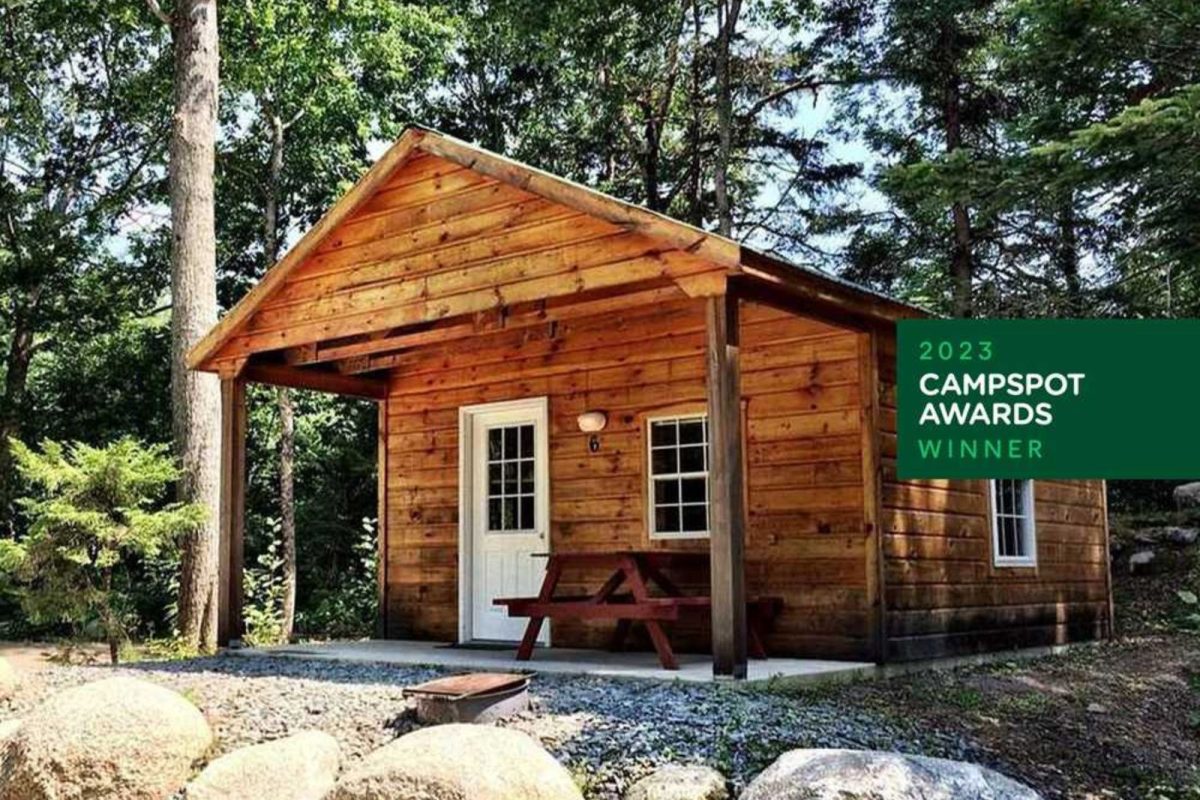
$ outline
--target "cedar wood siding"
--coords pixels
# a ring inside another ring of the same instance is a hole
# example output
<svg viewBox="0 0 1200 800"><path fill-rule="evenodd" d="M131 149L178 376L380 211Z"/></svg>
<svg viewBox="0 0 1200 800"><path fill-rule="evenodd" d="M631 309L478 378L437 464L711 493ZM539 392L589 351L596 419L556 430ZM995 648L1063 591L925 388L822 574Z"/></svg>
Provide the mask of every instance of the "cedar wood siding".
<svg viewBox="0 0 1200 800"><path fill-rule="evenodd" d="M392 375L388 403L388 460L387 635L451 640L457 636L458 407L534 396L548 396L550 409L551 548L566 551L661 548L707 549L707 540L651 540L647 534L644 415L705 407L704 301L684 299L661 305L486 336L461 345L418 351ZM864 526L857 335L757 305L743 310L742 387L745 419L748 505L746 556L747 594L782 596L785 608L766 642L775 654L859 658L868 656L867 533ZM613 624L557 621L552 630L557 646L603 647ZM591 454L575 420L580 412L604 408L609 418L598 453ZM707 620L677 623L673 639L687 649L707 648ZM594 588L606 576L578 574L564 576L563 590ZM702 589L703 576L675 576Z"/></svg>
<svg viewBox="0 0 1200 800"><path fill-rule="evenodd" d="M642 234L582 213L436 157L419 154L399 168L380 189L328 234L327 238L263 301L213 358L218 363L256 352L485 312L553 297L647 281L691 279L723 274L721 266Z"/></svg>
<svg viewBox="0 0 1200 800"><path fill-rule="evenodd" d="M381 480L383 631L389 637L452 640L457 636L458 409L465 405L547 395L550 404L551 548L562 550L667 547L706 549L707 540L654 542L647 536L644 415L681 406L699 410L705 403L704 300L686 298L679 285L696 294L724 285L725 267L638 230L590 216L436 156L417 154L403 164L270 290L213 357L212 364L234 364L251 354L403 328L427 338L405 350L359 357L346 371L388 375L388 396L381 409ZM743 314L742 377L748 517L746 549L747 594L782 596L785 608L766 644L777 655L864 659L876 656L878 586L883 578L888 657L909 658L1095 636L1108 628L1102 488L1098 483L1038 482L1037 491L1039 565L1036 572L992 569L986 498L981 484L894 481L894 339L888 332L877 335L881 403L876 411L862 387L870 376L868 336L748 303ZM612 624L561 622L552 627L555 644L603 647ZM591 455L574 419L590 408L609 412L599 452ZM883 480L878 527L864 464L874 466L863 445L878 443ZM678 625L675 639L685 648L707 648L707 624L701 619ZM603 297L604 312L569 314L562 307L582 291ZM421 329L440 320L454 321L460 338L438 342L445 329ZM564 588L592 586L601 575L568 575ZM863 422L878 417L877 433Z"/></svg>
<svg viewBox="0 0 1200 800"><path fill-rule="evenodd" d="M881 425L883 482L882 541L885 585L887 654L890 659L905 660L1071 642L1106 636L1110 631L1107 544L1103 482L1097 481L1034 481L1037 561L1036 568L993 567L990 511L986 480L901 480L896 479L895 339L891 331L880 336Z"/></svg>

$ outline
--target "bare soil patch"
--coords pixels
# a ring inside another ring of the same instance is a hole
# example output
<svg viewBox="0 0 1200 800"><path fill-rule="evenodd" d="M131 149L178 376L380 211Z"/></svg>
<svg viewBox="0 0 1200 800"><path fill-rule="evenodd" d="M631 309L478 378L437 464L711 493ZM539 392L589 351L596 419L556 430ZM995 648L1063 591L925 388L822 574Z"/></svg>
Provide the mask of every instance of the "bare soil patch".
<svg viewBox="0 0 1200 800"><path fill-rule="evenodd" d="M1047 798L1200 798L1200 637L1188 634L1161 634L1078 648L1065 655L1029 661L1014 661L983 667L931 672L833 690L839 701L969 739L985 763L1040 790Z"/></svg>

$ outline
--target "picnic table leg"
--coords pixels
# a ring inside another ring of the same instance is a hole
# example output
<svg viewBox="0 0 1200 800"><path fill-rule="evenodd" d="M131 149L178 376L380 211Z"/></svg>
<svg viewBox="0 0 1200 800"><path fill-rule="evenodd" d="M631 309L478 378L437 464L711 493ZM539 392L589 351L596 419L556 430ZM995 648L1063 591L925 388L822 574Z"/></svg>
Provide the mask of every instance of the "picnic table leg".
<svg viewBox="0 0 1200 800"><path fill-rule="evenodd" d="M606 603L615 591L625 581L625 574L623 570L617 569L604 583L590 601L594 604L601 604Z"/></svg>
<svg viewBox="0 0 1200 800"><path fill-rule="evenodd" d="M647 578L654 583L668 596L682 596L683 593L676 584L672 581L660 570L656 567L645 563L643 567Z"/></svg>
<svg viewBox="0 0 1200 800"><path fill-rule="evenodd" d="M668 638L657 620L646 620L644 623L657 653L663 668L669 670L678 670L678 664Z"/></svg>
<svg viewBox="0 0 1200 800"><path fill-rule="evenodd" d="M642 621L649 634L662 666L668 670L678 670L678 664L668 638L657 620L650 619ZM645 565L639 560L631 557L626 560L622 567L636 602L643 602L649 599L649 594L643 574Z"/></svg>
<svg viewBox="0 0 1200 800"><path fill-rule="evenodd" d="M530 618L515 658L520 661L526 661L531 659L544 618L540 616ZM562 562L551 555L549 558L543 583L538 596L539 602L546 602L552 599L563 570Z"/></svg>
<svg viewBox="0 0 1200 800"><path fill-rule="evenodd" d="M526 661L530 660L544 619L543 617L531 617L528 623L523 637L517 652L516 659L520 661Z"/></svg>

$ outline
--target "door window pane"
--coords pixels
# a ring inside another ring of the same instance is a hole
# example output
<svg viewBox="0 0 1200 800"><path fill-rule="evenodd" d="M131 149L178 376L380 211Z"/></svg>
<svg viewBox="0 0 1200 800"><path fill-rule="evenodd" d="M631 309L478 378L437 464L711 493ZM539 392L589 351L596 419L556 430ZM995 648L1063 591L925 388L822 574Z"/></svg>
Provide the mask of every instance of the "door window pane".
<svg viewBox="0 0 1200 800"><path fill-rule="evenodd" d="M488 457L488 531L493 532L527 532L536 530L536 467L533 423L494 427L487 431Z"/></svg>

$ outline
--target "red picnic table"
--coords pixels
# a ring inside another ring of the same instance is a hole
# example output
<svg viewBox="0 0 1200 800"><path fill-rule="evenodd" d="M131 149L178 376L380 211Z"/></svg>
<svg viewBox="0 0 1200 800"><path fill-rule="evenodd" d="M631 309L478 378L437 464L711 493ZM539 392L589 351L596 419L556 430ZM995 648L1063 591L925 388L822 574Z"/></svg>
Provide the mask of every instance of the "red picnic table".
<svg viewBox="0 0 1200 800"><path fill-rule="evenodd" d="M507 606L510 617L530 617L517 654L517 660L530 660L543 622L546 618L587 619L613 619L618 623L611 642L612 649L620 649L633 623L638 621L645 626L663 667L670 670L679 669L674 652L661 623L679 619L681 612L691 609L708 609L712 599L704 595L685 595L673 581L664 574L664 570L680 567L707 568L710 555L700 552L654 550L650 551L625 550L604 552L562 552L537 555L546 558L546 573L537 597L497 598L493 604ZM760 598L747 603L748 650L754 658L766 658L761 637L762 629L778 612L782 604L779 598ZM556 591L563 572L574 567L612 571L595 593L569 596L557 596ZM652 585L660 594L650 594ZM617 592L624 586L628 591Z"/></svg>

